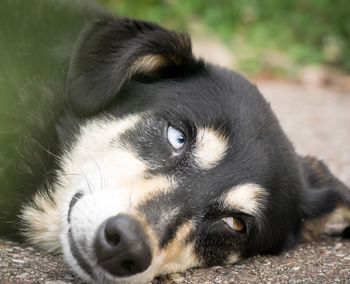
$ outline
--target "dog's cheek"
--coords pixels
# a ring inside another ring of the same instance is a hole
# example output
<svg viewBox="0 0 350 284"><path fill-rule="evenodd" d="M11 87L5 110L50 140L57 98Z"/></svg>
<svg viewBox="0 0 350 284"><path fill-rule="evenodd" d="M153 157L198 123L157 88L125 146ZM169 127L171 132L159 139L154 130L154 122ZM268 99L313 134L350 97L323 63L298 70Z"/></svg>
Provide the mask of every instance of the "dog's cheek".
<svg viewBox="0 0 350 284"><path fill-rule="evenodd" d="M193 221L188 221L179 227L177 231L174 239L161 251L164 256L164 261L163 266L159 274L166 274L176 272L183 271L189 268L194 267L201 265L201 261L195 251L195 246L193 242L189 241L189 235L193 232L194 228Z"/></svg>

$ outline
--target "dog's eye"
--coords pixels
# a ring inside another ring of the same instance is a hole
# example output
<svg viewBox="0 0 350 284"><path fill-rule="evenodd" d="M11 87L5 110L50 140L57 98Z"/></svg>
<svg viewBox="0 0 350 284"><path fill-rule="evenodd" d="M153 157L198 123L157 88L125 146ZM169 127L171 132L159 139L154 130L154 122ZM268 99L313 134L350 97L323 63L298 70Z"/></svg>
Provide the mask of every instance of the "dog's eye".
<svg viewBox="0 0 350 284"><path fill-rule="evenodd" d="M182 132L175 128L171 126L169 126L167 130L167 138L172 147L176 149L180 149L185 143L185 136Z"/></svg>
<svg viewBox="0 0 350 284"><path fill-rule="evenodd" d="M237 218L231 217L225 217L227 218L222 218L222 221L226 223L231 229L237 232L239 232L241 233L245 231L245 226L244 222Z"/></svg>

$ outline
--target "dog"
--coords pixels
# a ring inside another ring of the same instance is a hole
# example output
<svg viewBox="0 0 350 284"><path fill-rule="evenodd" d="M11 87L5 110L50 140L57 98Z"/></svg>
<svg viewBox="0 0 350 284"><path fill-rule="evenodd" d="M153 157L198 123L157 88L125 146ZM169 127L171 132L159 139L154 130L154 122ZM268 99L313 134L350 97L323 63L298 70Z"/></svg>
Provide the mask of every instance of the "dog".
<svg viewBox="0 0 350 284"><path fill-rule="evenodd" d="M1 4L2 37L0 43L3 51L0 78L1 102L0 127L0 184L1 236L17 240L23 237L32 245L51 253L62 252L68 266L84 281L94 283L147 283L156 276L184 270L193 267L230 264L257 254L275 254L292 247L301 240L313 238L323 232L326 223L339 215L350 220L350 190L330 172L324 163L313 157L300 157L285 135L270 107L254 85L238 73L211 64L195 57L192 53L190 38L184 34L165 29L153 23L114 16L90 1L22 1L4 0ZM347 228L343 235L350 235Z"/></svg>

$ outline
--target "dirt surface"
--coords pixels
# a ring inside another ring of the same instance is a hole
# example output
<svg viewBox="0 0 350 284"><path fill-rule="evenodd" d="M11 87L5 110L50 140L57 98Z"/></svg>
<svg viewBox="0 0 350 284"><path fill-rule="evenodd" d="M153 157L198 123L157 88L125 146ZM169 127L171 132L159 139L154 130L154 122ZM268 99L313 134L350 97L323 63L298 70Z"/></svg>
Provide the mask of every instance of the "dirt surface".
<svg viewBox="0 0 350 284"><path fill-rule="evenodd" d="M277 82L258 82L259 88L271 104L281 122L282 126L294 144L298 152L302 154L312 154L323 159L342 181L350 186L350 94L324 89L309 88ZM153 283L289 283L350 283L350 241L323 237L318 242L301 244L295 248L279 256L258 256L229 267L214 267L206 269L196 269L181 273L177 273L164 278L156 279ZM63 263L61 257L44 254L30 247L23 247L12 243L0 241L0 283L43 283L50 284L79 283Z"/></svg>
<svg viewBox="0 0 350 284"><path fill-rule="evenodd" d="M222 267L214 267L206 269L202 268L189 270L184 273L177 273L154 280L153 284L178 283L200 283L204 284L215 283L287 283L291 284L312 283L350 283L350 242L345 242L338 239L328 239L326 238L314 243L306 243L300 245L294 249L279 256L263 256L255 257L232 266ZM64 265L61 257L43 254L31 248L21 247L12 243L1 243L0 257L1 283L40 283L51 284L80 283L67 269Z"/></svg>

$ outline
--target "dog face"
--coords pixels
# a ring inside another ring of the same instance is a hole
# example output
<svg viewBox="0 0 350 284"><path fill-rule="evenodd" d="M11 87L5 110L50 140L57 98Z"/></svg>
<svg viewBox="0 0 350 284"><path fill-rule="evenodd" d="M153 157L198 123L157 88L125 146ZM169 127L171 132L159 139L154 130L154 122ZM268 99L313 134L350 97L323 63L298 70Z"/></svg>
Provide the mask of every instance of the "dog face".
<svg viewBox="0 0 350 284"><path fill-rule="evenodd" d="M242 258L259 253L275 253L295 243L308 220L314 220L333 211L345 194L345 186L335 179L322 164L312 159L302 159L295 154L293 148L283 133L275 117L255 86L238 74L203 62L192 57L190 41L186 36L171 32L149 23L122 19L106 18L94 24L82 34L72 58L68 79L68 99L70 108L56 128L61 137L62 153L58 159L59 167L55 181L35 197L33 204L23 210L23 218L27 227L26 234L32 242L50 251L63 250L67 262L84 280L108 283L134 283L147 282L157 275L179 271L196 266L218 265L236 262ZM316 191L308 191L309 184L320 189Z"/></svg>

